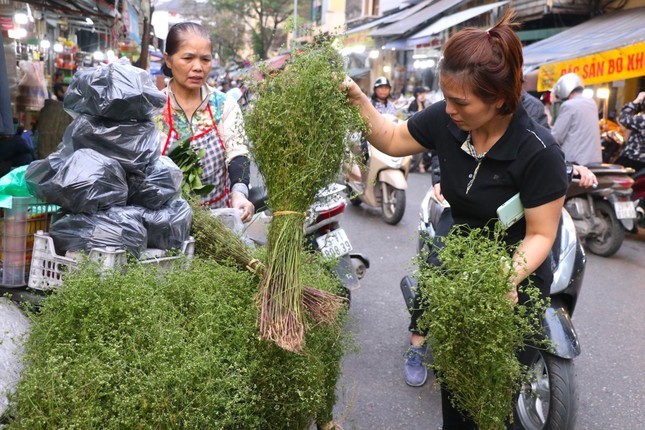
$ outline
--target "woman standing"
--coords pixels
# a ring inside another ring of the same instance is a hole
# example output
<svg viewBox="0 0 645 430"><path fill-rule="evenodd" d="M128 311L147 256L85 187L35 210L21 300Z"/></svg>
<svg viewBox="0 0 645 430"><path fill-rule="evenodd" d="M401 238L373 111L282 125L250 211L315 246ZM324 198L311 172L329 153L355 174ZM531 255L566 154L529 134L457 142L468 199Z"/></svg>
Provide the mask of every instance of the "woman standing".
<svg viewBox="0 0 645 430"><path fill-rule="evenodd" d="M522 81L522 45L515 32L514 13L509 10L498 24L488 30L469 28L454 34L446 44L439 68L440 84L445 100L433 104L404 123L394 124L381 117L355 83L347 79L348 100L359 107L371 126L368 140L380 150L394 156L402 156L421 152L429 149L437 151L441 170L441 191L450 204L455 224L480 229L497 217L496 209L519 192L526 216L507 230L506 242L510 245L519 243L514 259L517 272L508 296L517 303L517 286L530 276L543 295L547 295L552 278L549 253L555 238L568 183L563 154L548 130L536 124L527 114L520 104ZM419 331L413 317L411 342L406 369L406 379L415 377L415 382L425 381L423 359L425 333ZM474 423L451 405L449 392L442 388L443 430L466 430L475 428ZM523 302L527 299L523 294L518 299Z"/></svg>
<svg viewBox="0 0 645 430"><path fill-rule="evenodd" d="M248 148L242 113L235 99L222 92L208 86L206 81L213 62L211 41L208 33L201 25L191 22L182 22L174 25L168 33L162 68L165 75L171 77L164 91L167 95L167 102L164 111L158 120L162 132L161 146L162 154L166 154L174 145L188 138L193 146L207 151L200 163L203 170L201 179L204 184L214 185L214 190L202 199L202 204L213 208L234 207L242 210L242 221L250 220L254 212L253 204L248 200L249 168Z"/></svg>

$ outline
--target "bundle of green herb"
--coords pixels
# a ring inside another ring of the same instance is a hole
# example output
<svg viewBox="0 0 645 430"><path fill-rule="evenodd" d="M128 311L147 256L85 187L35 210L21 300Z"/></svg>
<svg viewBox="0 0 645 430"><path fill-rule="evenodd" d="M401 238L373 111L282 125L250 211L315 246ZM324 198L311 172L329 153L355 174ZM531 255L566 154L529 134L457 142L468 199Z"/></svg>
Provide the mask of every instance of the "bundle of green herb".
<svg viewBox="0 0 645 430"><path fill-rule="evenodd" d="M163 430L242 429L257 430L309 429L313 420L321 425L331 421L341 358L349 340L343 330L343 313L332 325L317 325L307 332L308 354L297 355L257 339L255 295L258 281L247 271L195 257L191 265L163 273L148 265L132 265L122 272L101 272L94 264L66 274L64 286L44 301L39 313L32 315L33 323L25 348L25 369L10 406L9 423L0 424L6 430L42 430L53 429L114 430L118 429ZM316 259L303 267L303 281L324 291L335 291L338 283Z"/></svg>
<svg viewBox="0 0 645 430"><path fill-rule="evenodd" d="M260 337L274 341L286 350L299 351L302 347L305 325L301 283L299 277L300 251L303 246L303 225L306 212L313 202L317 192L334 181L348 151L347 132L362 128L364 123L357 108L350 106L342 86L344 75L342 57L332 45L333 39L305 49L279 73L268 76L254 88L257 99L246 117L248 135L253 144L251 150L255 161L265 180L269 197L269 205L274 214L268 237L267 270L260 286L258 300L261 310L259 319Z"/></svg>
<svg viewBox="0 0 645 430"><path fill-rule="evenodd" d="M255 257L251 249L244 244L241 239L218 218L212 215L209 209L198 204L195 198L188 198L193 212L192 234L195 239L195 251L197 256L207 259L211 259L221 264L229 263L242 270L248 270L260 278L263 278L267 268L259 259ZM332 324L337 318L339 312L343 307L344 299L334 293L310 287L304 285L303 290L304 307L308 310L314 323L321 323Z"/></svg>
<svg viewBox="0 0 645 430"><path fill-rule="evenodd" d="M513 395L518 392L526 375L526 368L520 364L516 354L530 342L532 346L548 348L547 341L538 341L542 332L541 320L548 302L540 297L538 289L530 284L519 289L530 297L527 302L514 306L507 295L510 290L510 280L514 273L509 264L510 251L502 239L503 231L499 225L491 235L487 230L473 229L463 236L454 229L445 239L445 248L439 251L439 257L443 264L440 268L430 267L421 262L419 274L420 292L424 300L425 310L419 325L429 330L429 341L434 359L432 366L437 374L437 381L452 393L454 406L468 414L482 430L506 429L505 422L512 414Z"/></svg>
<svg viewBox="0 0 645 430"><path fill-rule="evenodd" d="M194 194L200 196L205 196L213 190L214 185L210 184L204 185L201 180L201 176L203 172L200 161L206 153L206 149L199 150L191 145L191 139L184 139L169 150L168 155L183 172L182 191L185 195L189 195Z"/></svg>

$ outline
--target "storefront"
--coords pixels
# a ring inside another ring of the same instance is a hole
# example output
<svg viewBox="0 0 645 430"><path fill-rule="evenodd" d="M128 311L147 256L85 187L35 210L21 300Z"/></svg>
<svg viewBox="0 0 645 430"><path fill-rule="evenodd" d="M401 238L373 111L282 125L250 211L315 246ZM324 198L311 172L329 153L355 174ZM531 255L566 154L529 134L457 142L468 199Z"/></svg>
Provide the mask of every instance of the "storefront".
<svg viewBox="0 0 645 430"><path fill-rule="evenodd" d="M595 91L593 95L599 103L606 104L609 116L618 111L626 101L632 100L638 92L645 89L645 7L622 10L597 17L549 38L528 46L524 48L525 71L534 75L534 88L527 88L537 92L550 91L558 78L564 74L572 72L579 74L583 79L586 89Z"/></svg>
<svg viewBox="0 0 645 430"><path fill-rule="evenodd" d="M140 21L150 6L149 0L134 0L120 1L117 9L115 0L99 0L49 1L36 0L32 1L10 1L0 2L0 26L2 30L7 81L11 98L12 114L27 129L34 123L33 118L43 106L46 99L52 97L54 76L61 74L64 85L69 84L75 72L83 68L116 60L119 56L128 56L133 62L138 57L141 42Z"/></svg>

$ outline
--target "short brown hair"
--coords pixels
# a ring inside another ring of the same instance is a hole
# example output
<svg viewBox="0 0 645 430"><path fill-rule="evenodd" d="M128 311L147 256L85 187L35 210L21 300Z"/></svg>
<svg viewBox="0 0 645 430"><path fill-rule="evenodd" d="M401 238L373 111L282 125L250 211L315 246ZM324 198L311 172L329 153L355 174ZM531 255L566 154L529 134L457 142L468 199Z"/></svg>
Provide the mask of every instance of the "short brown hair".
<svg viewBox="0 0 645 430"><path fill-rule="evenodd" d="M520 100L523 79L522 66L523 62L522 43L514 31L520 25L515 22L515 12L509 8L499 22L493 27L487 30L472 28L466 28L453 35L446 43L440 65L440 74L460 75L464 83L468 85L474 93L486 103L493 103L501 97L505 102L500 109L500 114L509 114L514 112Z"/></svg>

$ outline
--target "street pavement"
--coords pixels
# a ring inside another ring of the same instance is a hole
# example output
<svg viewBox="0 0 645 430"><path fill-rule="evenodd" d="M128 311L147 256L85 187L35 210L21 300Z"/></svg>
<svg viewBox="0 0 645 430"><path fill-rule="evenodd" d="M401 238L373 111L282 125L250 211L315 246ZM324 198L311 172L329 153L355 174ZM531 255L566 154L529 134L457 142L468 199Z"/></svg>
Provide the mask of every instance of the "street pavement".
<svg viewBox="0 0 645 430"><path fill-rule="evenodd" d="M349 207L341 224L346 231L355 251L364 253L371 259L371 266L357 291L353 291L348 329L353 335L357 351L348 353L343 361L343 375L337 387L338 399L335 410L335 417L345 430L439 429L441 425L440 397L431 375L425 386L418 388L408 387L403 380L404 353L409 343L408 316L399 287L400 278L413 269L412 260L416 250L416 229L420 202L431 183L430 175L410 174L406 212L400 224L391 227L381 220L380 211L363 207ZM641 371L645 355L645 324L643 320L645 305L645 230L639 235L629 235L619 252L609 259L589 254L583 286L573 320L581 342L582 354L575 361L578 378L579 407L577 430L645 430L645 372Z"/></svg>

